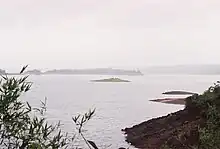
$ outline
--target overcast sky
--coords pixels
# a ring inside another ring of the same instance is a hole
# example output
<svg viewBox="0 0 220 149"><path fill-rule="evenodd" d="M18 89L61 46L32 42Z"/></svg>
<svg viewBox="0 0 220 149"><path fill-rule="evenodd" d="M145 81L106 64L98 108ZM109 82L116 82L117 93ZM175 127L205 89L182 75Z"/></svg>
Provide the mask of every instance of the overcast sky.
<svg viewBox="0 0 220 149"><path fill-rule="evenodd" d="M33 68L76 68L99 67L142 67L150 65L200 64L211 63L220 63L220 1L218 0L0 0L0 67L10 69L19 68L25 64L29 64Z"/></svg>

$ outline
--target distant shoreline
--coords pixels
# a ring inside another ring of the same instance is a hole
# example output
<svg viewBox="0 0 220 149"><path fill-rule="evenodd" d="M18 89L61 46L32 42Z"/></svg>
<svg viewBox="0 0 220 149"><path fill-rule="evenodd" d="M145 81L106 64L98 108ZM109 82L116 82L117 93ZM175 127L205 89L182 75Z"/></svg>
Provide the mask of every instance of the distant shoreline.
<svg viewBox="0 0 220 149"><path fill-rule="evenodd" d="M58 70L56 69L43 72L37 69L27 71L23 74L32 75L115 75L122 76L120 75L133 76L142 76L144 75L141 71L137 70L125 70L121 69L103 68L99 68L95 69L60 69ZM18 73L7 73L4 71L6 73L2 73L4 76L4 74L9 75L21 75Z"/></svg>

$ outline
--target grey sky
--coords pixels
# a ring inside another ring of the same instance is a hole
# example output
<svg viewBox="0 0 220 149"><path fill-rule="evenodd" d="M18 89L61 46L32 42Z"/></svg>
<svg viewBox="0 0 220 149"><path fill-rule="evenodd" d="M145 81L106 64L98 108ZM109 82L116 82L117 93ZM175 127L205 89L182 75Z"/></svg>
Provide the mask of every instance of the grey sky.
<svg viewBox="0 0 220 149"><path fill-rule="evenodd" d="M108 67L139 67L151 65L190 64L211 63L220 63L219 53L220 49L219 41L220 29L220 0L0 0L0 68L19 68L25 64L29 64L33 68L51 68Z"/></svg>

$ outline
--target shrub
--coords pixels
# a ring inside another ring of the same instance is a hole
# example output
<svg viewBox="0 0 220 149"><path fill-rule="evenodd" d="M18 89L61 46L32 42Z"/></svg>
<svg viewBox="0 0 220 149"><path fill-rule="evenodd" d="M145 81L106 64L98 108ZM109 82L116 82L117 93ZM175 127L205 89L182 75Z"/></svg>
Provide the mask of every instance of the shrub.
<svg viewBox="0 0 220 149"><path fill-rule="evenodd" d="M200 111L200 117L205 120L205 124L201 125L199 129L198 127L199 137L199 144L198 148L201 149L219 149L220 147L220 99L220 86L218 81L217 83L212 86L206 91L201 95L195 95L186 99L186 108L191 109L196 109Z"/></svg>
<svg viewBox="0 0 220 149"><path fill-rule="evenodd" d="M39 108L34 108L27 102L22 101L20 98L21 95L29 91L31 87L32 83L27 81L28 76L20 77L10 77L3 75L0 84L0 148L6 149L51 149L66 148L70 148L71 143L73 143L74 137L62 131L60 127L61 126L59 122L54 125L49 124L45 118L46 106L46 101L41 103L42 106ZM80 115L73 118L74 123L78 126L78 132L79 132L90 149L93 148L98 149L94 142L86 139L82 133L82 129L86 122L87 122L91 119L95 112L96 111L92 110L82 116ZM22 74L26 68L25 66L20 73Z"/></svg>

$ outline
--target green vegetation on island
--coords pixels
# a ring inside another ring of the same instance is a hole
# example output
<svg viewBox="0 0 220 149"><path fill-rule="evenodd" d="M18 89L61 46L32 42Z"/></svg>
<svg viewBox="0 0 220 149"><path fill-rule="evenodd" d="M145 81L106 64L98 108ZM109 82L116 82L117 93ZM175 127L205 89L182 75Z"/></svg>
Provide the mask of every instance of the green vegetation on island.
<svg viewBox="0 0 220 149"><path fill-rule="evenodd" d="M108 79L104 79L96 80L92 80L92 82L131 82L128 80L123 80L119 78L110 78Z"/></svg>

